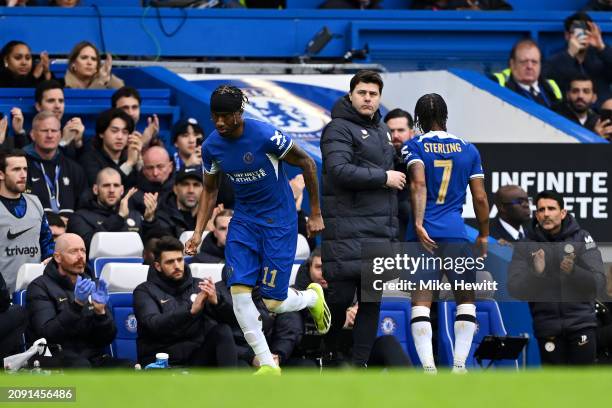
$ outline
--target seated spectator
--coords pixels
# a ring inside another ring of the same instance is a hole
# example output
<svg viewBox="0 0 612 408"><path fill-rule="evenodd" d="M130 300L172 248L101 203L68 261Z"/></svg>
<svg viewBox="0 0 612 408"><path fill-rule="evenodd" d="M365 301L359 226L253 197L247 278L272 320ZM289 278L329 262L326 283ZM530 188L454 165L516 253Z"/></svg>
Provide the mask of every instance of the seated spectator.
<svg viewBox="0 0 612 408"><path fill-rule="evenodd" d="M80 0L51 0L49 1L50 5L65 8L72 8L78 6L80 2Z"/></svg>
<svg viewBox="0 0 612 408"><path fill-rule="evenodd" d="M153 146L147 150L143 155L143 161L142 174L139 175L138 182L138 187L140 191L147 192L156 192L165 195L171 192L174 184L173 173L173 167L168 152L163 147L157 146Z"/></svg>
<svg viewBox="0 0 612 408"><path fill-rule="evenodd" d="M46 215L48 222L54 241L56 242L58 237L66 233L66 224L64 220L57 214L52 212L46 212Z"/></svg>
<svg viewBox="0 0 612 408"><path fill-rule="evenodd" d="M431 10L437 11L446 10L512 10L512 6L503 0L416 0L412 2L410 9Z"/></svg>
<svg viewBox="0 0 612 408"><path fill-rule="evenodd" d="M36 88L35 95L35 108L38 113L44 110L53 112L59 121L62 121L65 109L65 102L63 89L60 83L55 80L41 82ZM62 137L59 144L64 153L69 157L75 159L78 155L83 147L83 137L85 130L82 120L78 117L73 117L66 122L62 130Z"/></svg>
<svg viewBox="0 0 612 408"><path fill-rule="evenodd" d="M10 355L22 352L22 339L28 320L26 310L18 305L11 305L11 299L9 290L1 272L0 274L0 360Z"/></svg>
<svg viewBox="0 0 612 408"><path fill-rule="evenodd" d="M49 58L46 51L40 54L40 60L34 67L30 49L28 45L21 41L10 41L4 46L0 52L1 65L0 66L0 88L33 88L40 82L46 80L51 79L52 75L49 69Z"/></svg>
<svg viewBox="0 0 612 408"><path fill-rule="evenodd" d="M152 229L143 237L143 252L142 256L144 265L153 265L154 261L155 261L154 256L155 247L161 238L168 235L163 231Z"/></svg>
<svg viewBox="0 0 612 408"><path fill-rule="evenodd" d="M65 74L64 80L66 88L87 89L117 89L124 86L124 82L120 79L111 73L112 67L112 58L109 52L107 53L105 62L102 64L99 52L95 45L87 41L82 41L75 45L68 57L68 68Z"/></svg>
<svg viewBox="0 0 612 408"><path fill-rule="evenodd" d="M131 116L134 121L136 127L140 121L141 99L140 94L137 89L127 86L123 86L114 93L111 98L113 108L122 109ZM158 139L159 129L159 120L156 114L147 118L147 126L141 134L135 130L135 133L141 136L143 143L143 147L147 148L151 145L156 145L163 146L163 143Z"/></svg>
<svg viewBox="0 0 612 408"><path fill-rule="evenodd" d="M327 0L318 7L321 9L380 9L380 0Z"/></svg>
<svg viewBox="0 0 612 408"><path fill-rule="evenodd" d="M276 363L280 366L290 366L301 365L299 359L292 359L291 357L296 346L300 343L304 330L303 318L300 312L291 312L279 314L270 313L263 301L259 287L255 287L252 292L252 297L262 322L262 328L271 352ZM227 269L224 268L221 281L216 283L218 302L214 317L218 322L230 325L238 352L239 365L257 368L261 365L254 352L247 342L234 314L232 297L227 282Z"/></svg>
<svg viewBox="0 0 612 408"><path fill-rule="evenodd" d="M561 91L557 85L553 80L547 79L541 77L541 53L537 44L532 39L524 39L516 43L512 48L509 61L510 68L494 75L499 84L539 104L549 108L553 107L561 101L562 97Z"/></svg>
<svg viewBox="0 0 612 408"><path fill-rule="evenodd" d="M157 194L146 193L144 197L147 205L144 217L135 209L130 209L128 204L131 196L136 192L135 188L130 189L123 197L124 190L119 173L115 169L105 168L99 172L97 180L92 189L93 195L88 197L83 204L71 217L68 226L68 232L78 234L85 242L88 252L93 235L98 232L119 232L132 231L141 233L145 235L151 229L157 203Z"/></svg>
<svg viewBox="0 0 612 408"><path fill-rule="evenodd" d="M584 8L584 11L612 11L612 0L591 0L588 5Z"/></svg>
<svg viewBox="0 0 612 408"><path fill-rule="evenodd" d="M600 120L598 125L602 127L601 133L597 131L598 134L603 134L602 136L608 140L612 140L612 129L610 129L610 125L612 125L612 98L611 98L603 102L599 111L600 113Z"/></svg>
<svg viewBox="0 0 612 408"><path fill-rule="evenodd" d="M163 237L158 242L154 251L155 260L149 271L146 282L139 285L134 291L134 310L138 323L138 335L137 346L139 363L144 366L155 361L155 354L160 352L169 353L169 366L215 366L232 367L237 365L237 352L230 327L225 324L218 324L210 318L210 313L219 305L215 286L210 278L203 280L192 277L189 266L184 263L183 254L184 248L181 242L172 237Z"/></svg>
<svg viewBox="0 0 612 408"><path fill-rule="evenodd" d="M594 23L588 14L581 12L570 16L564 21L565 37L567 44L567 49L553 55L547 60L544 72L546 76L551 78L558 82L563 92L567 92L571 81L581 75L586 75L592 80L602 102L611 97L610 85L612 81L612 50L604 42L601 31L598 25Z"/></svg>
<svg viewBox="0 0 612 408"><path fill-rule="evenodd" d="M206 236L202 242L200 252L192 258L192 263L225 263L225 246L229 224L233 215L233 210L229 209L224 209L216 214L213 220L214 229L209 233Z"/></svg>
<svg viewBox="0 0 612 408"><path fill-rule="evenodd" d="M41 111L33 118L31 136L33 143L24 148L28 164L28 191L38 197L45 211L56 213L67 219L76 210L80 194L87 189L87 181L80 165L64 155L58 147L60 142L61 134L60 122L54 113L47 111Z"/></svg>
<svg viewBox="0 0 612 408"><path fill-rule="evenodd" d="M612 127L609 123L605 124L600 120L599 116L592 108L597 100L597 95L592 80L585 75L581 75L570 82L569 88L566 94L566 101L556 107L555 111L563 116L604 137L606 133L612 132Z"/></svg>
<svg viewBox="0 0 612 408"><path fill-rule="evenodd" d="M529 200L526 192L519 185L506 185L499 188L494 195L494 201L497 208L498 214L490 223L490 236L498 240L498 243L502 245L518 241L525 237L525 225L530 219L531 212Z"/></svg>
<svg viewBox="0 0 612 408"><path fill-rule="evenodd" d="M83 368L98 367L109 367L118 363L105 353L105 349L114 339L117 331L112 315L107 306L109 298L106 281L101 280L96 282L86 267L86 254L84 241L76 234L65 234L59 238L52 259L45 268L43 275L37 278L27 287L27 308L29 316L28 340L32 341L44 337L49 344L59 344L62 348L62 366Z"/></svg>
<svg viewBox="0 0 612 408"><path fill-rule="evenodd" d="M321 253L320 247L316 247L312 252L309 257L300 267L297 274L295 284L294 286L299 290L305 290L311 282L319 283L323 289L328 289L328 284L323 275Z"/></svg>
<svg viewBox="0 0 612 408"><path fill-rule="evenodd" d="M80 163L84 169L89 185L93 186L100 170L107 167L113 168L121 174L122 184L128 188L137 184L137 166L141 157L142 141L139 137L133 134L134 123L131 117L121 109L109 109L99 115L96 122L96 135L93 139L92 146L81 158Z"/></svg>
<svg viewBox="0 0 612 408"><path fill-rule="evenodd" d="M203 189L203 180L201 171L198 166L197 168L185 168L176 173L175 178L175 184L173 188L173 193L167 195L159 207L155 214L155 228L164 231L177 238L185 231L194 231L196 224L197 211L201 193Z"/></svg>
<svg viewBox="0 0 612 408"><path fill-rule="evenodd" d="M35 195L25 193L27 180L27 161L24 153L20 150L12 150L8 151L0 151L0 225L3 231L0 237L0 270L11 293L15 290L17 272L23 263L38 263L48 258L53 254L55 246L42 205Z"/></svg>
<svg viewBox="0 0 612 408"><path fill-rule="evenodd" d="M172 130L172 142L177 149L177 150L174 154L174 167L175 171L178 171L185 167L192 167L201 165L201 161L195 153L198 139L203 139L203 130L195 119L190 118L181 120L175 123Z"/></svg>

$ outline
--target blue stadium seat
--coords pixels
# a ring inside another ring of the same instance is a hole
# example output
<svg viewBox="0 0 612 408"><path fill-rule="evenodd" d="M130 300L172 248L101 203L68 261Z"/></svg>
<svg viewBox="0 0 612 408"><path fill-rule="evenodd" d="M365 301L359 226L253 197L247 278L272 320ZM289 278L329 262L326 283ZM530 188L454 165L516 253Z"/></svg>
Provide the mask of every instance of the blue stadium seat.
<svg viewBox="0 0 612 408"><path fill-rule="evenodd" d="M117 334L110 346L110 351L111 355L117 358L137 361L137 350L136 346L137 332L137 323L133 308L133 291L137 285L145 281L149 267L146 265L137 265L126 263L111 262L107 264L103 270L101 276L109 283L109 308L113 315L117 329Z"/></svg>
<svg viewBox="0 0 612 408"><path fill-rule="evenodd" d="M479 367L474 357L474 352L484 337L487 335L506 336L507 332L504 326L503 319L496 300L482 300L476 302L477 324L477 328L466 364L467 367ZM454 326L456 311L456 303L450 302L438 302L438 354L440 366L453 366L454 331ZM493 366L498 367L518 368L518 360L502 360L494 363ZM487 366L489 362L488 360L483 360L483 366Z"/></svg>
<svg viewBox="0 0 612 408"><path fill-rule="evenodd" d="M122 263L143 264L143 257L100 257L93 260L93 269L95 277L99 278L105 266L109 263Z"/></svg>
<svg viewBox="0 0 612 408"><path fill-rule="evenodd" d="M421 364L412 339L410 322L411 320L411 302L409 298L393 297L384 297L382 300L379 318L378 336L387 335L391 335L395 336L404 349L408 354L414 366Z"/></svg>

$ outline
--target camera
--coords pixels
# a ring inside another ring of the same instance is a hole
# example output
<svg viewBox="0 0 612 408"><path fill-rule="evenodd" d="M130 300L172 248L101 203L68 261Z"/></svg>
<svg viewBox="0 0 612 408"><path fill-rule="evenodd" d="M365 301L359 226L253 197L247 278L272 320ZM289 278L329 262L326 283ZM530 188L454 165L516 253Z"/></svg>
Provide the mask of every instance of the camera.
<svg viewBox="0 0 612 408"><path fill-rule="evenodd" d="M579 20L578 21L574 21L571 25L570 31L574 37L575 36L579 41L582 41L587 35L588 26L586 22L587 21Z"/></svg>

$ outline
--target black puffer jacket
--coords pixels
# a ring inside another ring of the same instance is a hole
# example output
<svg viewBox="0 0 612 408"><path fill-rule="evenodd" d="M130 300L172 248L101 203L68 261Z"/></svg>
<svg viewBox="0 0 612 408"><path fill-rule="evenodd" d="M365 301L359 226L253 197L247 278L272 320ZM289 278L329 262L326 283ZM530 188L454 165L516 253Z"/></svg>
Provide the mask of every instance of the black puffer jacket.
<svg viewBox="0 0 612 408"><path fill-rule="evenodd" d="M386 187L386 171L394 169L394 159L395 153L388 128L381 120L378 111L372 120L359 115L346 95L336 103L332 111L332 120L324 129L321 140L321 146L323 161L323 185L322 212L325 224L322 239L322 257L325 277L327 281L354 279L360 275L362 253L361 246L367 242L385 243L396 239L398 234L397 199L395 190Z"/></svg>
<svg viewBox="0 0 612 408"><path fill-rule="evenodd" d="M28 341L33 341L44 336L49 344L60 344L66 353L73 354L90 359L104 354L104 350L114 339L117 331L110 311L107 306L105 315L95 315L92 305L79 306L74 300L74 286L68 278L60 275L55 261L51 260L45 268L43 275L31 282L27 290L27 308L29 316ZM87 270L82 277L91 278Z"/></svg>
<svg viewBox="0 0 612 408"><path fill-rule="evenodd" d="M177 196L173 193L168 193L163 199L158 205L158 206L153 223L155 229L178 238L184 231L194 231L196 224L196 217L192 216L189 212L179 210L177 203Z"/></svg>
<svg viewBox="0 0 612 408"><path fill-rule="evenodd" d="M97 197L92 194L86 197L84 205L71 216L67 232L74 233L82 237L86 245L88 254L93 235L98 232L122 232L131 231L141 233L141 236L145 236L155 225L144 221L143 216L136 209L130 209L127 219L122 218L118 213L118 205L112 208L106 207L102 205L97 201Z"/></svg>
<svg viewBox="0 0 612 408"><path fill-rule="evenodd" d="M553 237L544 232L535 218L526 233L527 239L514 244L514 253L508 272L508 288L511 295L518 299L529 301L536 337L548 337L596 326L594 299L605 286L605 279L601 254L587 231L583 230L572 216L568 214L562 224L561 232ZM560 271L560 266L568 245L571 245L576 256L573 273L567 275ZM532 253L540 249L544 249L546 266L542 276L537 276L534 270Z"/></svg>
<svg viewBox="0 0 612 408"><path fill-rule="evenodd" d="M139 363L145 365L155 361L155 354L161 352L169 353L169 365L187 365L193 352L203 344L207 330L217 324L208 317L207 304L204 310L195 316L190 311L192 306L191 295L200 292L198 285L201 279L192 277L189 266L185 265L184 277L179 281L173 281L166 278L151 266L148 273L147 280L136 287L134 291L133 305L138 324L137 328L138 332L137 346Z"/></svg>

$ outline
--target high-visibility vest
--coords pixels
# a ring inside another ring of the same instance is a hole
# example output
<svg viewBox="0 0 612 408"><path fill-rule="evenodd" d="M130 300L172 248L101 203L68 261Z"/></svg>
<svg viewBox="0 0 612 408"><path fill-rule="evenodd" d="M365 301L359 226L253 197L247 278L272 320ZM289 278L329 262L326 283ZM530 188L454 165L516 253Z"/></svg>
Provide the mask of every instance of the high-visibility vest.
<svg viewBox="0 0 612 408"><path fill-rule="evenodd" d="M505 87L508 80L510 78L511 72L510 68L507 68L500 72L494 73L492 74L498 82L500 86ZM562 93L557 83L552 79L546 79L545 81L548 83L552 90L555 98L559 101L562 100Z"/></svg>

